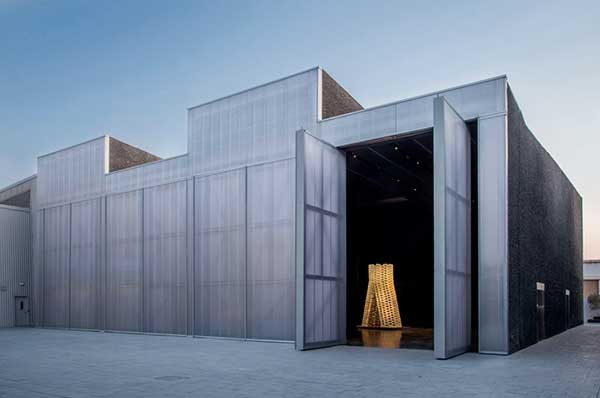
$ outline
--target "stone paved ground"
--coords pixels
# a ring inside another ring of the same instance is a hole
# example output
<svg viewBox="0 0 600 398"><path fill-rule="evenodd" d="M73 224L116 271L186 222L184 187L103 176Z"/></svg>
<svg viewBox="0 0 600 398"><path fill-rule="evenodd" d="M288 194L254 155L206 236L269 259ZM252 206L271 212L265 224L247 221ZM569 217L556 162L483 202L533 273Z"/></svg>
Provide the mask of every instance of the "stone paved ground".
<svg viewBox="0 0 600 398"><path fill-rule="evenodd" d="M327 396L372 397L597 397L600 386L600 327L589 325L576 328L513 355L504 357L468 354L446 361L433 360L431 351L409 350L390 350L343 346L297 353L291 345L209 339L33 329L0 329L0 397L145 397L323 397Z"/></svg>

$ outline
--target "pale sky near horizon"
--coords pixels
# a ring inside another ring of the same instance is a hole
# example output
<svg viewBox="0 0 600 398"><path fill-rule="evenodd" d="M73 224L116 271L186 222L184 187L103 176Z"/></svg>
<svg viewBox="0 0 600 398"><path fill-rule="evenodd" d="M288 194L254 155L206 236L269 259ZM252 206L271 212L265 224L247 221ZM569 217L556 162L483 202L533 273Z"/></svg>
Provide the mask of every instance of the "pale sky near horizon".
<svg viewBox="0 0 600 398"><path fill-rule="evenodd" d="M318 65L322 66L365 107L376 105L506 73L529 127L565 172L584 199L584 258L600 258L600 189L597 158L600 146L600 1L419 2L311 1L222 1L70 1L0 0L0 188L35 173L37 156L107 133L165 158L187 152L187 108L250 87Z"/></svg>

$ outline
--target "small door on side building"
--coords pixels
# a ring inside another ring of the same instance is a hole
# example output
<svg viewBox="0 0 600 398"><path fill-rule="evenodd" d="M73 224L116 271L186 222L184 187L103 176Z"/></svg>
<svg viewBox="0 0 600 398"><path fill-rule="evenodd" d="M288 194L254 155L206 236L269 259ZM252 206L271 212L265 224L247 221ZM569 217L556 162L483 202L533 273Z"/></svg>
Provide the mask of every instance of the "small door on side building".
<svg viewBox="0 0 600 398"><path fill-rule="evenodd" d="M434 282L434 356L439 359L445 359L466 352L471 344L471 153L471 137L465 122L443 97L434 99Z"/></svg>
<svg viewBox="0 0 600 398"><path fill-rule="evenodd" d="M31 325L30 320L30 311L29 298L22 296L16 296L15 299L15 326L20 327L25 327Z"/></svg>
<svg viewBox="0 0 600 398"><path fill-rule="evenodd" d="M297 132L296 141L296 349L301 350L342 344L346 342L345 277L345 247L346 159L344 154L333 146L302 130Z"/></svg>

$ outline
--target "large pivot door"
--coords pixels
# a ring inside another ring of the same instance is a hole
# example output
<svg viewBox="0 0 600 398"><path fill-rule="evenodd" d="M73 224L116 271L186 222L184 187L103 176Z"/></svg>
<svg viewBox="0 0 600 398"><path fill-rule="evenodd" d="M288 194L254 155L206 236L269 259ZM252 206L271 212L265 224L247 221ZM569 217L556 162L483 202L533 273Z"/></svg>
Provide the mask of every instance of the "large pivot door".
<svg viewBox="0 0 600 398"><path fill-rule="evenodd" d="M436 358L444 359L466 352L470 346L471 336L471 170L470 135L466 125L460 116L448 103L443 96L434 99L434 276L434 353Z"/></svg>
<svg viewBox="0 0 600 398"><path fill-rule="evenodd" d="M345 343L345 226L346 178L345 155L334 147L301 130L297 132L296 143L296 348L300 350Z"/></svg>

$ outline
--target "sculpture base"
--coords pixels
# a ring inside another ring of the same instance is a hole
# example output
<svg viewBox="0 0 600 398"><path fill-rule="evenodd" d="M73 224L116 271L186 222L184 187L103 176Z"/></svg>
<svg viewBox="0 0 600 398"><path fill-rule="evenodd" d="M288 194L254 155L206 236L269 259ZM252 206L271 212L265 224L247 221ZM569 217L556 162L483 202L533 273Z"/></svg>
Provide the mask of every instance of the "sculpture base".
<svg viewBox="0 0 600 398"><path fill-rule="evenodd" d="M404 328L401 326L392 326L388 327L384 326L371 326L357 325L357 328L360 329L368 329L387 330L399 330Z"/></svg>

